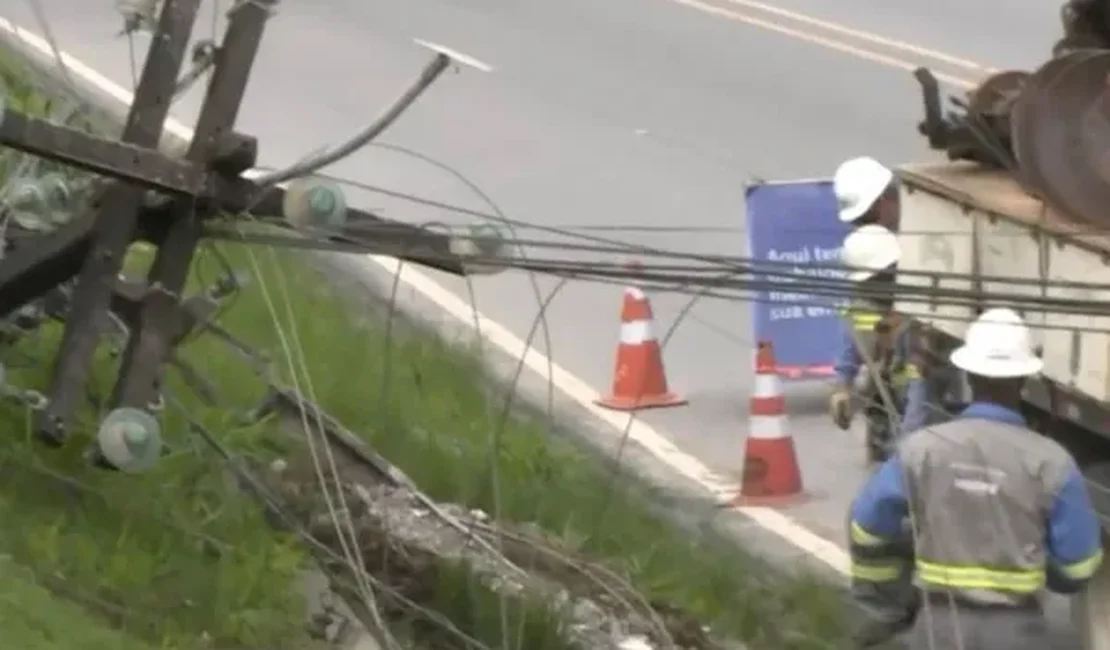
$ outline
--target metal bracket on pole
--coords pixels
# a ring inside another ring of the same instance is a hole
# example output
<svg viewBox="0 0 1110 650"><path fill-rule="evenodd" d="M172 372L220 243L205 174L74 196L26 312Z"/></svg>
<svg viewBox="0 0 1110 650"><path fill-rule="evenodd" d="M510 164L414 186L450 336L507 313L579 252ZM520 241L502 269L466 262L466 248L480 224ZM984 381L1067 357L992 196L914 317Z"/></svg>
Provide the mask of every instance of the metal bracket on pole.
<svg viewBox="0 0 1110 650"><path fill-rule="evenodd" d="M81 398L95 348L101 338L96 326L101 313L108 308L112 286L104 279L118 276L124 255L134 236L145 189L117 182L108 186L101 195L88 209L94 213L91 249L86 256L70 307L58 356L53 370L47 395L49 403L40 415L37 430L41 438L50 444L59 445L65 441L67 423ZM164 4L130 112L121 137L123 142L153 149L157 148L200 5L200 0L167 0Z"/></svg>

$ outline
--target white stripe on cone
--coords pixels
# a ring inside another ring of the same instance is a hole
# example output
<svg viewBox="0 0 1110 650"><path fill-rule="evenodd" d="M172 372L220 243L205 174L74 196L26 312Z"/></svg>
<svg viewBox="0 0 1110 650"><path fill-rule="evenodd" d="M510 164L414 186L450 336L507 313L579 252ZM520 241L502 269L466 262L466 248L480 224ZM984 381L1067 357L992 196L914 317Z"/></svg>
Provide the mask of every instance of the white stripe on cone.
<svg viewBox="0 0 1110 650"><path fill-rule="evenodd" d="M755 439L781 439L789 437L786 430L786 418L782 416L751 415L750 420L749 437Z"/></svg>
<svg viewBox="0 0 1110 650"><path fill-rule="evenodd" d="M644 292L640 289L635 287L625 287L625 295L633 300L641 301L646 300L646 296Z"/></svg>
<svg viewBox="0 0 1110 650"><path fill-rule="evenodd" d="M754 388L752 396L759 398L780 397L782 394L780 387L780 383L777 375L773 374L762 374L756 373L754 381Z"/></svg>
<svg viewBox="0 0 1110 650"><path fill-rule="evenodd" d="M637 345L652 341L654 340L651 331L651 322L646 320L641 320L622 324L620 330L620 341L622 344Z"/></svg>

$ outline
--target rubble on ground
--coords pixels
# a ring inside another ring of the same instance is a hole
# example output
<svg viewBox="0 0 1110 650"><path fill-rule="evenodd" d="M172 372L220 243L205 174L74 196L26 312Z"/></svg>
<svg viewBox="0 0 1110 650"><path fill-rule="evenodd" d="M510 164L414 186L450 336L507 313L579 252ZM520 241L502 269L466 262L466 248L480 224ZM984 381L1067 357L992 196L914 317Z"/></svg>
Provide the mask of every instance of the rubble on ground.
<svg viewBox="0 0 1110 650"><path fill-rule="evenodd" d="M488 514L454 505L435 503L406 481L389 478L376 467L368 472L364 462L348 452L337 454L336 473L328 477L329 499L324 499L320 479L310 455L302 454L277 462L259 474L270 489L285 502L305 532L332 552L316 554L328 576L346 576L346 586L333 586L348 602L362 600L343 547L350 548L351 534L344 521L353 528L363 566L378 588L371 587L379 614L387 621L412 619L413 604L430 603L443 566L462 566L488 590L503 597L541 603L561 620L564 640L583 650L741 650L744 646L713 639L707 629L686 613L663 603L649 603L621 575L545 534L538 526L517 526L490 521ZM468 649L472 646L433 623L415 628L427 638L413 640L424 647ZM375 612L353 607L368 629L376 629Z"/></svg>

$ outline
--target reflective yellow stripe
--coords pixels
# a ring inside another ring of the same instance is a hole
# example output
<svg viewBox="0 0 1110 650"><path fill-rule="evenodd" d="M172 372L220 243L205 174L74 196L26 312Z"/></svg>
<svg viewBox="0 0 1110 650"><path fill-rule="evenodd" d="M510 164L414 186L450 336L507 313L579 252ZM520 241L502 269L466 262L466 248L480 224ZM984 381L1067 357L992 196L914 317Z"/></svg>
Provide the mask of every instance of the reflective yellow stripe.
<svg viewBox="0 0 1110 650"><path fill-rule="evenodd" d="M859 523L853 520L850 524L849 530L851 542L861 546L879 546L887 543L888 541L865 530Z"/></svg>
<svg viewBox="0 0 1110 650"><path fill-rule="evenodd" d="M860 312L856 312L851 315L854 327L861 330L872 330L882 319L882 315L876 313Z"/></svg>
<svg viewBox="0 0 1110 650"><path fill-rule="evenodd" d="M862 327L871 328L882 320L883 315L872 310L866 309L857 306L855 307L842 307L838 308L838 313L843 317L851 318L856 327Z"/></svg>
<svg viewBox="0 0 1110 650"><path fill-rule="evenodd" d="M905 388L908 383L913 380L921 379L921 374L916 365L908 364L899 368L897 372L891 374L891 383L893 388L899 391Z"/></svg>
<svg viewBox="0 0 1110 650"><path fill-rule="evenodd" d="M1060 567L1061 572L1069 578L1075 580L1083 580L1091 577L1097 570L1101 564L1103 559L1103 552L1101 547L1096 553L1087 559Z"/></svg>
<svg viewBox="0 0 1110 650"><path fill-rule="evenodd" d="M851 574L852 578L855 579L870 582L888 582L896 580L902 575L902 566L896 563L887 562L879 563L866 563L857 561L853 561L850 566Z"/></svg>
<svg viewBox="0 0 1110 650"><path fill-rule="evenodd" d="M916 564L918 577L924 582L931 585L962 589L985 589L1018 593L1031 593L1037 591L1044 585L1045 577L1043 569L1023 569L1005 570L982 567L945 565L918 560Z"/></svg>

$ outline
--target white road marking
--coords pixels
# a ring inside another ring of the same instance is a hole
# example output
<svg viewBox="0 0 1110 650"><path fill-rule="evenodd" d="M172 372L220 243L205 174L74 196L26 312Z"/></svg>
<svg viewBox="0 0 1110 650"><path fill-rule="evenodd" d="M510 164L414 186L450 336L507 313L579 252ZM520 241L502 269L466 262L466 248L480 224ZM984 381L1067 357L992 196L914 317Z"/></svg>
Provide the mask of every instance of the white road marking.
<svg viewBox="0 0 1110 650"><path fill-rule="evenodd" d="M635 417L603 409L593 404L598 392L583 381L529 346L505 327L473 309L469 304L425 274L393 257L368 255L368 261L399 278L401 282L437 305L471 330L477 325L486 340L518 361L522 359L527 367L601 421L611 426L615 435L622 435L627 431L628 437L670 468L703 488L718 502L723 502L737 493L738 487L733 480L715 473L695 458L681 450L656 429ZM730 509L744 514L761 527L773 533L843 575L848 575L849 559L844 549L801 525L781 512L767 508L739 507ZM134 98L132 93L67 53L61 52L61 61L71 73L125 105L130 105ZM0 17L0 27L47 58L54 58L53 50L43 38ZM166 122L164 130L183 139L191 141L193 130L171 117Z"/></svg>
<svg viewBox="0 0 1110 650"><path fill-rule="evenodd" d="M721 2L753 10L764 12L814 28L821 29L880 46L905 52L921 58L933 59L956 67L960 67L976 73L992 74L999 71L994 68L987 67L973 61L896 39L891 39L869 32L852 28L830 21L820 19L752 0L718 0Z"/></svg>
<svg viewBox="0 0 1110 650"><path fill-rule="evenodd" d="M739 22L827 48L881 65L911 72L920 66L910 61L871 50L847 42L808 32L803 29L783 25L779 23L746 14L704 0L669 0L676 4L686 6L716 17ZM977 84L970 80L940 72L933 72L936 79L944 83L967 89L972 88Z"/></svg>

